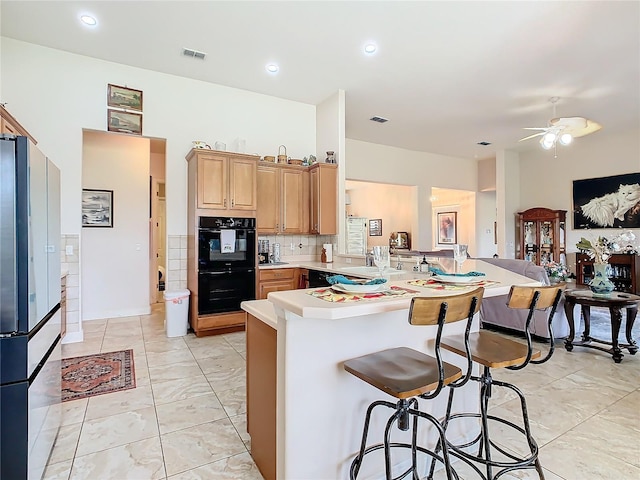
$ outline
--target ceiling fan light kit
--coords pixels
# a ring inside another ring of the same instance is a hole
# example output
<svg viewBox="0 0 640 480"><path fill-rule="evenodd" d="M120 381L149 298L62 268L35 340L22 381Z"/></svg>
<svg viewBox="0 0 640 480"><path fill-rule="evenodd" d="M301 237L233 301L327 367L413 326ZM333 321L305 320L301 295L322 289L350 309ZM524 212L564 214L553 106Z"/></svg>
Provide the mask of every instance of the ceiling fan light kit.
<svg viewBox="0 0 640 480"><path fill-rule="evenodd" d="M539 142L542 148L546 150L554 149L554 157L558 157L556 149L558 143L564 146L570 145L574 138L584 136L594 132L602 128L598 123L583 117L556 117L556 107L559 97L552 97L548 100L553 104L553 117L548 123L547 127L525 127L526 130L540 130L538 132L518 140L522 141L541 136Z"/></svg>

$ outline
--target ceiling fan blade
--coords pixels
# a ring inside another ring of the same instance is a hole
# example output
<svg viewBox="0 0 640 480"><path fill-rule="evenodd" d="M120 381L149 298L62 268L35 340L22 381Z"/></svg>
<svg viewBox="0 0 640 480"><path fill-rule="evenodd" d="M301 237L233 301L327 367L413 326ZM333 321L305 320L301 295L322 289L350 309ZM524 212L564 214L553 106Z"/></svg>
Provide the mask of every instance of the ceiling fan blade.
<svg viewBox="0 0 640 480"><path fill-rule="evenodd" d="M587 126L574 132L571 132L573 136L577 138L580 137L593 133L601 129L602 127L601 125L596 122L587 119Z"/></svg>
<svg viewBox="0 0 640 480"><path fill-rule="evenodd" d="M530 130L540 130L544 131L548 129L550 127L523 127L523 129Z"/></svg>
<svg viewBox="0 0 640 480"><path fill-rule="evenodd" d="M519 142L523 141L539 136L544 135L546 132L543 131L543 132L536 133L523 138L519 140Z"/></svg>

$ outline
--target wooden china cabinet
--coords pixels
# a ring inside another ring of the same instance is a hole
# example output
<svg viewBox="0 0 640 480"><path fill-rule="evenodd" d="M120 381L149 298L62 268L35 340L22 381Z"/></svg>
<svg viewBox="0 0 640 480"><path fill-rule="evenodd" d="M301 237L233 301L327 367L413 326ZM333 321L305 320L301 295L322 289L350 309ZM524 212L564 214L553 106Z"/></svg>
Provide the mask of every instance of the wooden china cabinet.
<svg viewBox="0 0 640 480"><path fill-rule="evenodd" d="M554 262L566 264L566 210L553 210L541 207L535 207L516 214L516 236L517 240L516 251L516 258L528 260L538 265L543 265L549 262Z"/></svg>

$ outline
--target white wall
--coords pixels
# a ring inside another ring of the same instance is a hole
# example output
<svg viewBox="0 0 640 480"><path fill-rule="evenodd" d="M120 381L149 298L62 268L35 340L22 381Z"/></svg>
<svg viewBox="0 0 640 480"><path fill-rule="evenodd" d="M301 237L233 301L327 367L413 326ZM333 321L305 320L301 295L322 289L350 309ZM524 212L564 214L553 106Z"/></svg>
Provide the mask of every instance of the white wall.
<svg viewBox="0 0 640 480"><path fill-rule="evenodd" d="M113 190L113 228L83 228L81 239L82 320L146 314L150 312L149 299L149 195L150 145L148 139L120 134L87 131L84 135L83 150L83 171L82 182L83 188Z"/></svg>
<svg viewBox="0 0 640 480"><path fill-rule="evenodd" d="M350 180L357 180L391 184L417 186L414 219L411 230L414 234L411 247L418 250L433 250L432 206L430 199L432 187L436 187L470 191L476 192L477 186L477 164L474 160L415 151L364 142L346 138L346 159L345 177Z"/></svg>
<svg viewBox="0 0 640 480"><path fill-rule="evenodd" d="M490 191L488 192L478 192L476 196L476 252L470 254L481 258L490 257L497 253L497 244L495 243L496 213L496 191Z"/></svg>
<svg viewBox="0 0 640 480"><path fill-rule="evenodd" d="M567 210L567 252L574 253L578 250L575 246L581 236L607 235L613 231L604 229L600 229L590 232L583 229L574 231L572 211L573 207L572 196L573 180L594 178L631 173L640 173L640 131L636 128L621 132L606 132L606 124L603 130L585 137L577 138L569 147L558 147L557 158L554 158L553 151L536 150L520 154L520 166L522 178L520 182L520 199L518 208L513 212L539 206L555 209ZM569 255L569 263L573 270L574 255ZM636 236L640 238L640 229L633 229Z"/></svg>
<svg viewBox="0 0 640 480"><path fill-rule="evenodd" d="M348 190L351 197L351 204L349 208L349 214L355 217L365 217L369 219L382 219L382 236L367 236L367 248L377 245L389 245L390 233L400 231L409 232L413 249L413 234L411 230L413 215L415 194L414 193L415 187L402 186L398 185L374 184L367 183L359 185L355 182L349 182L352 187Z"/></svg>
<svg viewBox="0 0 640 480"><path fill-rule="evenodd" d="M80 205L82 150L82 129L106 130L106 90L109 83L143 90L143 135L167 139L166 167L167 189L167 230L169 235L186 234L186 156L193 140L203 140L213 145L218 139L230 146L236 137L246 138L246 152L264 155L275 155L280 144L286 145L288 155L297 159L315 151L315 106L104 61L26 43L3 37L1 46L2 90L3 101L9 102L11 114L37 139L39 147L60 166L62 190L62 233L80 233Z"/></svg>

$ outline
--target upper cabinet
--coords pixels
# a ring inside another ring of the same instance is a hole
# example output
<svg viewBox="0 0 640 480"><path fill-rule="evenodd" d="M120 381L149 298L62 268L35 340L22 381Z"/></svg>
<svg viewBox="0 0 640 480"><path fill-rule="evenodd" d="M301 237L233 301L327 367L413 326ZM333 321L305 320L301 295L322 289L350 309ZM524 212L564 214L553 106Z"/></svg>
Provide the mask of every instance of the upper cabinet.
<svg viewBox="0 0 640 480"><path fill-rule="evenodd" d="M297 166L273 164L266 164L262 162L258 165L257 172L258 183L257 190L258 205L257 210L257 229L259 234L297 234L309 232L309 174L306 168Z"/></svg>
<svg viewBox="0 0 640 480"><path fill-rule="evenodd" d="M10 134L20 136L24 136L28 137L33 144L37 144L36 140L25 130L22 126L5 108L0 105L0 134Z"/></svg>
<svg viewBox="0 0 640 480"><path fill-rule="evenodd" d="M318 163L309 168L310 178L311 211L310 222L310 232L314 234L333 235L337 234L337 219L336 215L337 207L337 164L332 164Z"/></svg>
<svg viewBox="0 0 640 480"><path fill-rule="evenodd" d="M528 260L540 265L550 262L554 262L566 264L566 210L555 210L539 207L517 213L517 220L516 229L517 237L516 258Z"/></svg>
<svg viewBox="0 0 640 480"><path fill-rule="evenodd" d="M201 149L192 149L186 157L189 165L189 202L195 203L195 209L209 210L213 213L225 216L254 216L257 206L257 156L247 155Z"/></svg>

